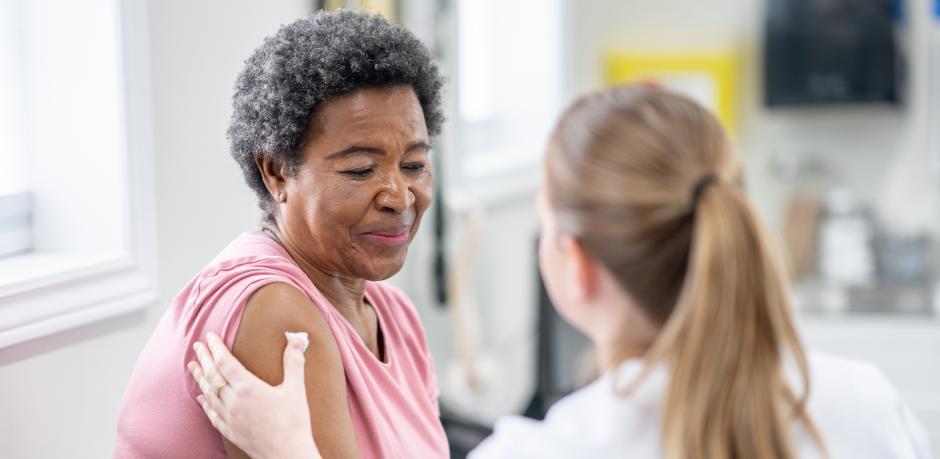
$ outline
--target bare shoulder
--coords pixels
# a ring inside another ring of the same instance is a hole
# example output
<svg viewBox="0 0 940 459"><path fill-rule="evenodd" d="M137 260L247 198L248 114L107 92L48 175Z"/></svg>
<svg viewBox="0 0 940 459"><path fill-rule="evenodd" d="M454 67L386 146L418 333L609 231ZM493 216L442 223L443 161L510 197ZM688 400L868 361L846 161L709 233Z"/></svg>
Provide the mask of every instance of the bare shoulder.
<svg viewBox="0 0 940 459"><path fill-rule="evenodd" d="M305 325L320 324L326 326L323 316L305 293L292 285L281 282L274 282L261 287L250 297L247 303L245 314L262 315L266 321L281 323L294 323L298 325Z"/></svg>
<svg viewBox="0 0 940 459"><path fill-rule="evenodd" d="M307 361L325 370L335 370L342 374L342 364L335 341L323 315L305 294L294 286L284 283L271 283L260 288L250 297L245 307L233 348L233 354L245 363L246 367L270 384L279 384L283 378L280 357L286 343L284 332L306 332L311 340L306 355Z"/></svg>
<svg viewBox="0 0 940 459"><path fill-rule="evenodd" d="M305 378L309 410L316 415L311 417L314 439L324 457L358 457L358 450L354 429L348 407L344 367L336 342L322 313L302 291L287 283L271 283L260 288L251 295L245 307L231 352L242 362L247 369L266 382L273 385L281 384L283 377L282 354L286 344L285 332L307 332L310 341L305 357ZM238 452L227 444L230 456L236 457Z"/></svg>

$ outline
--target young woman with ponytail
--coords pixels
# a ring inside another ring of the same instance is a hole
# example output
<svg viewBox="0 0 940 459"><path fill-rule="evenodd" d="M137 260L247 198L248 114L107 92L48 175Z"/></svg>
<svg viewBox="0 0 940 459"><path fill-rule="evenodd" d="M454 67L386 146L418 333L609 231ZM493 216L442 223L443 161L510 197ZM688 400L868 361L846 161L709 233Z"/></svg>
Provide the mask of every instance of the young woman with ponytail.
<svg viewBox="0 0 940 459"><path fill-rule="evenodd" d="M603 375L595 382L557 403L542 422L512 416L497 422L495 433L470 455L474 458L564 457L755 458L931 458L925 432L883 376L870 364L805 353L795 326L789 298L789 285L781 254L742 189L741 166L724 131L710 113L686 97L643 86L616 87L581 98L563 114L548 144L542 185L537 200L541 227L540 266L549 295L562 317L592 339ZM199 346L200 363L189 366L205 394L199 399L212 422L231 441L259 457L317 457L306 422L302 371L291 372L292 360L303 362L302 351L291 345L285 352L285 383L272 388L245 371L218 340L210 336L209 349Z"/></svg>

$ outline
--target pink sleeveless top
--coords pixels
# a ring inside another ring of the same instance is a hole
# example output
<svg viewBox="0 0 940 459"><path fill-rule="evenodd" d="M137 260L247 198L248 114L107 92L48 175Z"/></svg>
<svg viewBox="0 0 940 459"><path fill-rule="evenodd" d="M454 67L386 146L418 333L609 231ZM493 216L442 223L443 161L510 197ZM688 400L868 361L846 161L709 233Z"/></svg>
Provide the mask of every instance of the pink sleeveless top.
<svg viewBox="0 0 940 459"><path fill-rule="evenodd" d="M412 304L400 291L384 283L367 282L365 295L377 313L383 334L388 364L381 362L370 352L354 329L329 303L279 244L262 235L242 234L226 248L182 290L160 322L139 358L125 393L118 421L117 458L227 458L220 434L213 428L195 400L200 391L188 374L185 364L195 358L191 345L210 331L217 333L231 347L234 341L245 304L254 291L269 283L287 283L304 292L325 318L339 349L347 383L348 403L361 455L365 458L436 458L448 456L448 444L439 420L438 395L432 360L418 316Z"/></svg>

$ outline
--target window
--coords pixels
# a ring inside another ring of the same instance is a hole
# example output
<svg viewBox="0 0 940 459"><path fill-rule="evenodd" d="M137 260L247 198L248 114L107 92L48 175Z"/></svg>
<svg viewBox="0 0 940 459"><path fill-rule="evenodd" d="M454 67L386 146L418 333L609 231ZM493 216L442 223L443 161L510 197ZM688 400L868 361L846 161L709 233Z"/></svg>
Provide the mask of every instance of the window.
<svg viewBox="0 0 940 459"><path fill-rule="evenodd" d="M457 77L455 82L458 95L458 182L469 185L501 178L525 176L536 177L545 142L559 109L561 86L561 8L559 0L457 0L456 16L457 26Z"/></svg>
<svg viewBox="0 0 940 459"><path fill-rule="evenodd" d="M31 201L28 192L28 171L23 121L25 114L25 107L23 103L23 83L21 49L19 28L15 18L19 17L17 1L4 0L0 2L0 61L5 69L0 75L0 166L0 238L0 257L27 251L33 243L30 229Z"/></svg>
<svg viewBox="0 0 940 459"><path fill-rule="evenodd" d="M0 255L0 348L148 306L156 297L151 153L145 0L34 1L24 0L0 0L3 26L0 47L5 70L0 81L0 94L12 103L0 106L0 140L3 144L0 201L0 244L28 243Z"/></svg>

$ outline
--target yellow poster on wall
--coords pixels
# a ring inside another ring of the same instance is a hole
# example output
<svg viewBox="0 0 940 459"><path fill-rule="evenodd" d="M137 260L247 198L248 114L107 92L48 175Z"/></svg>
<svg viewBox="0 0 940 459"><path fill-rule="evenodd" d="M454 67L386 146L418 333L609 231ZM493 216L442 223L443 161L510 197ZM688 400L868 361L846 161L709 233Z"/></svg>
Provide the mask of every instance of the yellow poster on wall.
<svg viewBox="0 0 940 459"><path fill-rule="evenodd" d="M321 8L331 11L343 8L352 9L380 14L390 21L397 21L398 15L398 0L324 0Z"/></svg>
<svg viewBox="0 0 940 459"><path fill-rule="evenodd" d="M731 133L735 132L738 101L738 88L740 77L739 57L735 51L717 52L648 52L613 51L608 53L605 62L605 82L609 85L640 82L655 84L686 95L712 110Z"/></svg>

